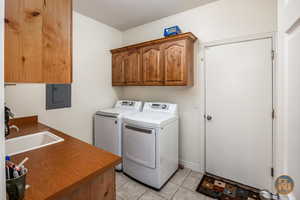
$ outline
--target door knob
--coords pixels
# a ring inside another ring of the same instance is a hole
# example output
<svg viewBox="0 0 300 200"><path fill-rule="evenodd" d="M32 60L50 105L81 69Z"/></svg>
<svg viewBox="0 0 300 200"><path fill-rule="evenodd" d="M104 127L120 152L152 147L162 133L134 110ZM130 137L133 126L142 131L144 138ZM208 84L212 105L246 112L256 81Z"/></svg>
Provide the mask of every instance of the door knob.
<svg viewBox="0 0 300 200"><path fill-rule="evenodd" d="M208 115L207 114L206 118L209 122L210 121L212 120L212 116Z"/></svg>

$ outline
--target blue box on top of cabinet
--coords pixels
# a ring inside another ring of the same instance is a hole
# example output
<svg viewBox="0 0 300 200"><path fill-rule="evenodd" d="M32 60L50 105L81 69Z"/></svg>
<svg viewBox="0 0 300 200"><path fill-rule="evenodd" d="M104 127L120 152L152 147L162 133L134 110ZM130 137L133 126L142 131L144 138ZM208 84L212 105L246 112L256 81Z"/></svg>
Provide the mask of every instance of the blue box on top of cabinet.
<svg viewBox="0 0 300 200"><path fill-rule="evenodd" d="M166 37L179 34L181 33L181 28L180 30L179 25L178 27L177 25L172 27L166 28L164 30L164 36Z"/></svg>

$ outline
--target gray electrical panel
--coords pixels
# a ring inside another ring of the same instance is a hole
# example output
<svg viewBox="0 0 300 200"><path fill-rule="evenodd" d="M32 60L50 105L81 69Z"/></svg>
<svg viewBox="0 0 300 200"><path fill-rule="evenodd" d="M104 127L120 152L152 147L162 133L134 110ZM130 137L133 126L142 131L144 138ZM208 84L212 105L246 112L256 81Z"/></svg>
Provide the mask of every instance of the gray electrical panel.
<svg viewBox="0 0 300 200"><path fill-rule="evenodd" d="M48 110L53 109L66 108L71 107L71 84L47 84L46 87L46 109Z"/></svg>

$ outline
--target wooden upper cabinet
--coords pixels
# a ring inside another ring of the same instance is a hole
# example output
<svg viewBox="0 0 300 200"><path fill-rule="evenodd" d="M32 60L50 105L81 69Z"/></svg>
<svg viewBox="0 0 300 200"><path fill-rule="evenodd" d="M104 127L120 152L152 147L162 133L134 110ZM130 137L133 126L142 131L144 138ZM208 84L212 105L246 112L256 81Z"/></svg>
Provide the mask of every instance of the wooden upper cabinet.
<svg viewBox="0 0 300 200"><path fill-rule="evenodd" d="M6 0L5 5L5 82L22 83L72 83L72 0Z"/></svg>
<svg viewBox="0 0 300 200"><path fill-rule="evenodd" d="M114 54L112 57L112 84L115 85L123 85L125 83L124 70L124 65L125 61L124 56L125 53L121 52L120 53Z"/></svg>
<svg viewBox="0 0 300 200"><path fill-rule="evenodd" d="M43 19L42 15L43 9L43 1L39 0L24 1L16 0L6 0L5 5L5 42L4 40L5 48L5 82L42 82L42 44L42 35Z"/></svg>
<svg viewBox="0 0 300 200"><path fill-rule="evenodd" d="M155 45L151 46L142 48L142 58L143 80L143 84L148 85L154 85L158 84L159 85L163 84L164 78L164 74L162 50L161 45Z"/></svg>
<svg viewBox="0 0 300 200"><path fill-rule="evenodd" d="M142 80L142 74L141 57L141 53L140 49L133 49L125 53L124 60L124 73L125 83L128 85L137 85L141 84Z"/></svg>
<svg viewBox="0 0 300 200"><path fill-rule="evenodd" d="M168 85L182 85L187 84L187 75L186 58L185 53L186 55L186 43L185 39L180 41L168 42L164 44L164 59L165 79L165 84Z"/></svg>
<svg viewBox="0 0 300 200"><path fill-rule="evenodd" d="M43 0L44 2L43 34L43 81L47 83L72 83L72 0Z"/></svg>
<svg viewBox="0 0 300 200"><path fill-rule="evenodd" d="M197 39L191 32L155 40L111 50L113 57L113 64L115 59L115 56L121 53L132 56L125 56L125 77L123 83L113 84L114 85L141 85L164 86L188 86L193 85L194 52L194 43ZM142 76L139 75L141 70ZM113 65L113 72L114 70L114 63Z"/></svg>

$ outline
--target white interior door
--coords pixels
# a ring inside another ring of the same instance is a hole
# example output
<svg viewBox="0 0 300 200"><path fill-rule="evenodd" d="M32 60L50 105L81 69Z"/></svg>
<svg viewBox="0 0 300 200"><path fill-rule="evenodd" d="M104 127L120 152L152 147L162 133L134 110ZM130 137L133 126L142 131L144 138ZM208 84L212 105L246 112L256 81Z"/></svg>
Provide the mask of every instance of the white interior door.
<svg viewBox="0 0 300 200"><path fill-rule="evenodd" d="M271 179L272 157L272 112L273 108L272 95L272 89L273 85L272 80L272 39L270 38L221 45L217 46L208 47L205 52L206 56L206 172L239 182L253 187L260 188L271 189L272 177Z"/></svg>

